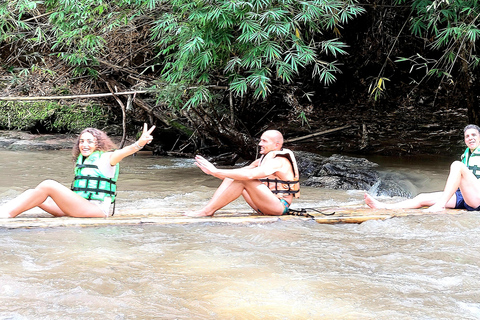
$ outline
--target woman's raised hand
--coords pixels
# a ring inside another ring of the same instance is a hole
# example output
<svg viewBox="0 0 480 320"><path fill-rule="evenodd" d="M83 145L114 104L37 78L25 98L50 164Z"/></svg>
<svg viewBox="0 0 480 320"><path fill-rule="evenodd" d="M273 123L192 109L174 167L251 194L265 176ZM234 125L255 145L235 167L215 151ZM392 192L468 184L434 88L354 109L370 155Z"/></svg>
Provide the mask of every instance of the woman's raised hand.
<svg viewBox="0 0 480 320"><path fill-rule="evenodd" d="M142 147L143 147L147 144L148 144L153 140L153 136L151 134L155 128L155 126L153 126L149 129L148 130L148 126L145 122L142 134L138 141L138 144Z"/></svg>

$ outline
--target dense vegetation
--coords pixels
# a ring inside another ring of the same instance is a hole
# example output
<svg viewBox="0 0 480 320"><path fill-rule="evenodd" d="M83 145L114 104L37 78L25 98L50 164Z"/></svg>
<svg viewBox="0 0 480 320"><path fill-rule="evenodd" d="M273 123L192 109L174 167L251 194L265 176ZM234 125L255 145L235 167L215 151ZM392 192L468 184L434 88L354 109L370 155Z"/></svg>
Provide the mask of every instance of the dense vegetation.
<svg viewBox="0 0 480 320"><path fill-rule="evenodd" d="M211 151L233 150L248 158L253 137L273 123L289 132L308 133L313 129L342 125L328 120L327 114L339 113L345 117L344 123L360 124L373 115L403 113L427 106L431 109L451 108L467 113L469 122L480 123L479 98L474 88L478 87L478 58L475 45L480 34L479 26L480 6L477 1L433 0L404 0L392 1L370 0L362 4L352 0L248 0L197 0L12 0L0 3L0 96L44 96L149 90L145 93L99 100L114 115L126 114L126 126L143 121L154 122L173 133L172 141L159 141L168 148L191 150L215 146ZM369 141L357 126L353 144L358 150L368 149ZM1 108L16 109L18 104L10 101L2 103ZM57 108L49 106L48 112L56 114ZM354 118L360 113L366 116L358 121ZM59 119L63 103L58 103ZM182 144L175 144L178 135ZM49 114L52 123L56 117Z"/></svg>
<svg viewBox="0 0 480 320"><path fill-rule="evenodd" d="M81 130L86 127L105 127L108 123L108 116L105 109L95 105L88 104L84 105L70 104L59 104L54 101L44 102L46 101L37 101L29 104L6 104L2 106L2 110L0 114L0 126L9 130L26 130L40 133L51 132L73 132Z"/></svg>

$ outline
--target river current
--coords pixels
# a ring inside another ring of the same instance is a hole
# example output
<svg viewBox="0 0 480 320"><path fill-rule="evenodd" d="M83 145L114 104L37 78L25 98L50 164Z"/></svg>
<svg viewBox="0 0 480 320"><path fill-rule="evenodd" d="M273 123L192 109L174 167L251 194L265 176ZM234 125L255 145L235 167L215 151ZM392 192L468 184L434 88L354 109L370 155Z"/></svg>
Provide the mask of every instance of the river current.
<svg viewBox="0 0 480 320"><path fill-rule="evenodd" d="M269 223L212 223L206 218L204 223L156 225L15 229L0 229L0 319L341 319L480 319L480 215L476 213L464 213L457 215L436 214L351 224L323 225L310 220L292 220ZM183 211L201 207L211 196L220 181L202 173L190 159L162 158L141 154L122 161L116 215L159 213L178 215ZM69 151L18 152L0 150L0 204L49 177L70 186L73 168ZM400 159L376 159L384 170L401 174L404 183L410 184L413 192L441 190L448 171L448 160L419 158ZM333 208L346 205L363 206L363 191L350 191L302 188L302 197L291 207ZM249 212L248 206L240 199L225 208L224 212ZM35 208L31 213L42 212ZM388 201L399 201L384 197Z"/></svg>

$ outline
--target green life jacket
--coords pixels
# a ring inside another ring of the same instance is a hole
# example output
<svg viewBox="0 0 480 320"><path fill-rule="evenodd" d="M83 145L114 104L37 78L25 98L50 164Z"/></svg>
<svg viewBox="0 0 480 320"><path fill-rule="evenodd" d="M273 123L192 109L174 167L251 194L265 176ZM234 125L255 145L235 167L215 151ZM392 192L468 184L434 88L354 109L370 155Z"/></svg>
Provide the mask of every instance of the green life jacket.
<svg viewBox="0 0 480 320"><path fill-rule="evenodd" d="M468 167L477 178L478 180L480 177L480 147L476 149L472 153L469 148L467 148L461 158L462 162Z"/></svg>
<svg viewBox="0 0 480 320"><path fill-rule="evenodd" d="M75 170L75 176L71 190L88 200L98 200L102 201L107 197L111 197L112 204L115 200L116 190L116 182L118 178L119 170L119 164L116 165L114 178L107 178L99 169L97 165L103 152L96 151L86 158L80 154L77 159Z"/></svg>

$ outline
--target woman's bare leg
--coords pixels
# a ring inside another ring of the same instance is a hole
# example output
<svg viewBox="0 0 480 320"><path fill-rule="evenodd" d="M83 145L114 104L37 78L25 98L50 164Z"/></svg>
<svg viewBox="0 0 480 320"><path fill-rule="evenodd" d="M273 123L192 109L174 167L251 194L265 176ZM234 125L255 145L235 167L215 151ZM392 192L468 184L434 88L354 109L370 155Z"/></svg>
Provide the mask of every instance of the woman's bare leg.
<svg viewBox="0 0 480 320"><path fill-rule="evenodd" d="M27 190L19 196L0 208L0 212L5 216L14 217L24 212L37 206L56 216L60 216L65 215L75 217L104 217L104 214L100 207L77 195L68 188L57 182L52 180L45 180L34 189Z"/></svg>

